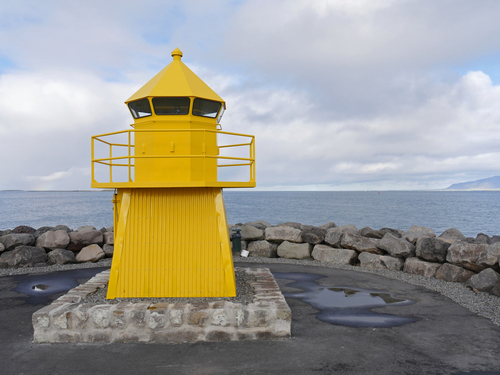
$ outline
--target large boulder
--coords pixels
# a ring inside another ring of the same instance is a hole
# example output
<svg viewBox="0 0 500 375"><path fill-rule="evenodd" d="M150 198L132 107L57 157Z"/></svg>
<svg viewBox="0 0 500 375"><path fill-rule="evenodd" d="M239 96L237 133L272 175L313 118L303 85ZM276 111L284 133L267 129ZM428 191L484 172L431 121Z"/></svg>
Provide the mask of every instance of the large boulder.
<svg viewBox="0 0 500 375"><path fill-rule="evenodd" d="M333 247L318 244L314 247L311 255L314 260L322 262L326 262L338 264L355 264L357 257L357 252L353 250L331 248Z"/></svg>
<svg viewBox="0 0 500 375"><path fill-rule="evenodd" d="M268 227L270 227L273 225L263 220L256 220L258 221L248 222L244 224L247 225L251 225L259 229L264 230Z"/></svg>
<svg viewBox="0 0 500 375"><path fill-rule="evenodd" d="M497 268L500 257L500 243L496 243L492 245L470 243L463 241L455 241L448 249L446 261L455 265L466 268L475 272L479 272L487 268Z"/></svg>
<svg viewBox="0 0 500 375"><path fill-rule="evenodd" d="M104 244L102 249L103 249L106 258L110 258L113 257L114 251L114 245L106 244Z"/></svg>
<svg viewBox="0 0 500 375"><path fill-rule="evenodd" d="M68 245L70 241L70 238L68 234L65 230L56 230L54 231L48 231L43 234L37 238L36 242L36 246L45 248L50 250L59 249L65 249Z"/></svg>
<svg viewBox="0 0 500 375"><path fill-rule="evenodd" d="M76 231L82 233L92 231L96 231L96 228L94 226L86 225L87 226L82 226L78 227Z"/></svg>
<svg viewBox="0 0 500 375"><path fill-rule="evenodd" d="M58 225L54 227L54 230L63 230L67 232L68 233L72 231L70 228L65 225Z"/></svg>
<svg viewBox="0 0 500 375"><path fill-rule="evenodd" d="M402 269L404 262L402 259L393 257L364 252L359 254L358 258L361 267L373 269L387 269L395 271L399 271Z"/></svg>
<svg viewBox="0 0 500 375"><path fill-rule="evenodd" d="M476 274L469 270L453 265L449 263L444 263L437 271L435 277L437 279L452 282L465 282L472 276Z"/></svg>
<svg viewBox="0 0 500 375"><path fill-rule="evenodd" d="M434 263L423 261L415 257L406 259L403 270L404 272L428 277L434 277L437 271L442 265L438 263Z"/></svg>
<svg viewBox="0 0 500 375"><path fill-rule="evenodd" d="M302 225L301 223L293 222L287 222L285 223L280 223L276 226L283 227L281 226L290 227L301 230L302 229Z"/></svg>
<svg viewBox="0 0 500 375"><path fill-rule="evenodd" d="M265 240L273 242L281 242L285 241L298 243L302 242L301 230L294 228L286 226L280 226L282 227L276 226L278 227L269 227L265 229Z"/></svg>
<svg viewBox="0 0 500 375"><path fill-rule="evenodd" d="M450 247L450 243L435 237L422 237L417 241L416 252L416 256L422 259L427 261L444 263L445 262L448 249Z"/></svg>
<svg viewBox="0 0 500 375"><path fill-rule="evenodd" d="M101 259L105 257L105 253L104 252L100 246L96 244L92 244L83 248L76 256L76 260L78 263L91 262L96 262Z"/></svg>
<svg viewBox="0 0 500 375"><path fill-rule="evenodd" d="M324 224L318 227L327 231L329 230L329 229L337 227L337 226L334 222L331 222Z"/></svg>
<svg viewBox="0 0 500 375"><path fill-rule="evenodd" d="M313 246L307 243L296 243L285 241L278 246L277 253L279 257L291 259L310 259Z"/></svg>
<svg viewBox="0 0 500 375"><path fill-rule="evenodd" d="M390 228L384 227L379 230L379 232L383 233L385 235L386 233L390 233L391 234L395 237L400 239L405 232L401 230L397 229Z"/></svg>
<svg viewBox="0 0 500 375"><path fill-rule="evenodd" d="M352 224L348 224L348 225L337 226L337 227L331 229L337 230L341 232L346 233L358 234L358 230L356 226Z"/></svg>
<svg viewBox="0 0 500 375"><path fill-rule="evenodd" d="M64 249L54 249L47 254L48 258L48 262L54 264L60 264L75 263L76 261L75 255L72 251Z"/></svg>
<svg viewBox="0 0 500 375"><path fill-rule="evenodd" d="M479 291L484 292L490 292L500 281L500 275L492 269L490 268L484 270L468 279L464 285L469 286Z"/></svg>
<svg viewBox="0 0 500 375"><path fill-rule="evenodd" d="M14 250L5 252L0 256L0 268L15 267L13 268L28 267L32 267L38 264L46 263L48 258L46 252L44 248L39 247L27 246L23 245L18 247Z"/></svg>
<svg viewBox="0 0 500 375"><path fill-rule="evenodd" d="M416 245L417 240L421 237L436 237L436 236L433 230L429 228L415 225L413 225L408 231L403 234L402 238L415 245Z"/></svg>
<svg viewBox="0 0 500 375"><path fill-rule="evenodd" d="M29 226L22 225L13 229L11 233L21 233L34 234L36 230L33 228Z"/></svg>
<svg viewBox="0 0 500 375"><path fill-rule="evenodd" d="M360 235L364 237L379 239L383 238L383 237L385 233L384 233L380 231L374 230L369 227L364 227L366 228L363 228L358 231L358 235Z"/></svg>
<svg viewBox="0 0 500 375"><path fill-rule="evenodd" d="M383 251L377 247L379 240L376 239L363 237L356 234L353 234L349 232L346 232L343 237L341 243L341 247L349 249L356 250L360 252L368 252L376 254L383 254Z"/></svg>
<svg viewBox="0 0 500 375"><path fill-rule="evenodd" d="M342 239L345 233L339 230L336 230L336 228L332 228L327 231L327 232L325 236L324 242L331 246L335 248L340 248L341 246Z"/></svg>
<svg viewBox="0 0 500 375"><path fill-rule="evenodd" d="M323 242L326 234L327 233L325 229L324 229L309 225L306 225L302 226L302 241L305 242L315 245L320 243Z"/></svg>
<svg viewBox="0 0 500 375"><path fill-rule="evenodd" d="M4 246L6 251L14 250L17 246L33 246L35 243L35 237L33 234L21 233L11 233L0 237L0 241Z"/></svg>
<svg viewBox="0 0 500 375"><path fill-rule="evenodd" d="M458 229L454 228L450 228L450 229L445 230L442 234L438 236L438 238L451 244L452 244L457 241L464 241L466 240L466 236L461 233Z"/></svg>
<svg viewBox="0 0 500 375"><path fill-rule="evenodd" d="M104 244L113 245L114 245L114 233L112 232L106 232L103 234L104 238Z"/></svg>
<svg viewBox="0 0 500 375"><path fill-rule="evenodd" d="M242 240L251 241L263 240L264 238L264 232L263 230L251 225L243 225L242 227L241 225L241 230Z"/></svg>
<svg viewBox="0 0 500 375"><path fill-rule="evenodd" d="M252 241L247 244L247 248L250 257L256 257L277 258L277 250L278 246L277 243L272 243L265 240L259 240L257 241Z"/></svg>
<svg viewBox="0 0 500 375"><path fill-rule="evenodd" d="M103 234L99 231L95 230L88 230L90 231L76 232L70 232L69 234L70 238L70 242L66 249L78 252L86 246L93 244L102 245L104 240Z"/></svg>
<svg viewBox="0 0 500 375"><path fill-rule="evenodd" d="M45 226L38 228L33 234L35 237L36 238L40 237L42 234L46 232L51 230L55 230L55 228L51 226Z"/></svg>
<svg viewBox="0 0 500 375"><path fill-rule="evenodd" d="M395 236L389 232L386 232L383 238L377 242L377 246L378 248L387 252L393 257L403 258L404 259L415 256L415 246L411 243L401 238Z"/></svg>
<svg viewBox="0 0 500 375"><path fill-rule="evenodd" d="M3 252L5 250L5 246L1 243L0 244L0 252Z"/></svg>
<svg viewBox="0 0 500 375"><path fill-rule="evenodd" d="M479 233L473 241L473 243L479 243L486 244L490 244L491 238L487 235L483 233Z"/></svg>

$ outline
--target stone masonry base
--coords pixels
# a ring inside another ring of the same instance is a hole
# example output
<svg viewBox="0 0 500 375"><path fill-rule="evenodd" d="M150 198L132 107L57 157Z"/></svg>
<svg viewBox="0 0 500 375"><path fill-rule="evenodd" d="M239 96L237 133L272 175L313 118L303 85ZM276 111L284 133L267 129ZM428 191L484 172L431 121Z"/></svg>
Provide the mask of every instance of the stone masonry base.
<svg viewBox="0 0 500 375"><path fill-rule="evenodd" d="M35 312L31 318L34 329L34 343L51 342L100 342L104 343L123 342L180 343L188 342L285 339L291 337L291 312L271 272L265 268L252 269L240 268L257 278L252 284L255 294L253 302L247 305L225 301L206 302L202 301L191 303L183 302L154 304L149 302L108 304L79 303L86 295L106 286L108 282L110 271L101 272L87 282L71 290L47 306Z"/></svg>

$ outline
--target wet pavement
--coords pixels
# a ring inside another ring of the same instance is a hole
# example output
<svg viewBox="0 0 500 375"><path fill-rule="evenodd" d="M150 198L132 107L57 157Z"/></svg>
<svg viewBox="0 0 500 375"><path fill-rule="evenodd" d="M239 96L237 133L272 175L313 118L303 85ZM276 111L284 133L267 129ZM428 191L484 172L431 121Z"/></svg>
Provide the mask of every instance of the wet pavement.
<svg viewBox="0 0 500 375"><path fill-rule="evenodd" d="M487 319L478 316L439 294L423 288L373 274L325 268L279 264L236 263L241 267L267 267L274 273L292 311L292 339L280 341L248 341L170 345L150 344L33 344L32 337L31 314L48 304L76 284L83 282L103 269L74 270L44 275L0 276L0 374L134 374L141 373L164 374L434 374L500 374L500 328ZM385 319L396 319L383 327L375 326Z"/></svg>

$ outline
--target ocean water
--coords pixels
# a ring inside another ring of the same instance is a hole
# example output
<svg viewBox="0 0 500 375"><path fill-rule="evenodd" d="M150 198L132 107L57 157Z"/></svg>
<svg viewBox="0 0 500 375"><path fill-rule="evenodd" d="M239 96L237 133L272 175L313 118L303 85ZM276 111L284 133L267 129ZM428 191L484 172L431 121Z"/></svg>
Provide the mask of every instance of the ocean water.
<svg viewBox="0 0 500 375"><path fill-rule="evenodd" d="M349 192L262 192L242 191L227 189L224 193L228 223L241 223L257 220L264 220L274 224L292 221L304 224L319 225L332 221L338 225L355 224L359 229L368 226L374 229L385 227L407 230L413 225L425 226L433 229L438 235L448 228L457 228L467 236L475 236L481 232L490 235L500 235L500 192L490 191L461 192L455 191L413 191ZM34 228L64 224L74 229L82 225L93 225L98 228L113 225L112 191L36 191L0 191L0 230L11 229L19 225L28 225Z"/></svg>

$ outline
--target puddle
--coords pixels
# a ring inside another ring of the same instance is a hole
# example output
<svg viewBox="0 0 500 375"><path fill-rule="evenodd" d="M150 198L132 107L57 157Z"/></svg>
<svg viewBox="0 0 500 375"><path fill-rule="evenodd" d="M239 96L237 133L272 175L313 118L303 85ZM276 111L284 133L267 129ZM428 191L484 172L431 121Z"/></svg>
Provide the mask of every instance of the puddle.
<svg viewBox="0 0 500 375"><path fill-rule="evenodd" d="M316 281L327 276L305 273L276 273L272 274L278 279L295 280L286 286L303 290L303 292L291 293L283 293L284 297L301 299L320 311L315 315L319 320L332 324L353 327L368 327L381 328L392 327L415 322L413 318L381 313L370 311L376 307L410 305L415 301L396 297L392 294L387 292L370 290L340 286L330 287L319 285Z"/></svg>
<svg viewBox="0 0 500 375"><path fill-rule="evenodd" d="M85 282L96 274L110 268L108 267L98 267L100 268L81 269L55 272L48 274L37 274L21 275L15 276L15 281L18 285L12 291L26 295L20 298L25 299L27 303L34 305L41 304L47 304L51 302L51 297L56 294L61 294Z"/></svg>

